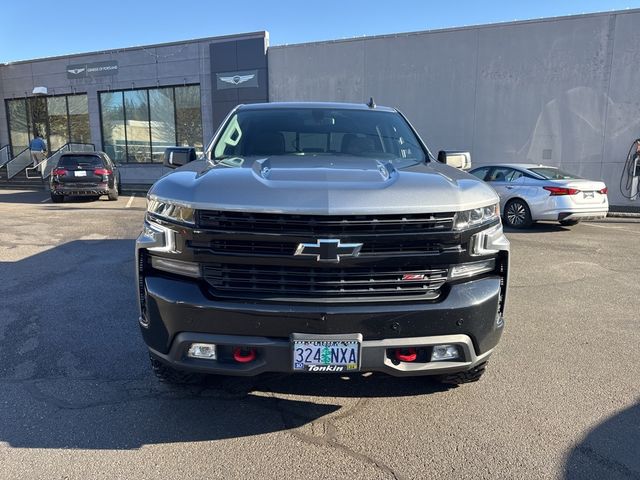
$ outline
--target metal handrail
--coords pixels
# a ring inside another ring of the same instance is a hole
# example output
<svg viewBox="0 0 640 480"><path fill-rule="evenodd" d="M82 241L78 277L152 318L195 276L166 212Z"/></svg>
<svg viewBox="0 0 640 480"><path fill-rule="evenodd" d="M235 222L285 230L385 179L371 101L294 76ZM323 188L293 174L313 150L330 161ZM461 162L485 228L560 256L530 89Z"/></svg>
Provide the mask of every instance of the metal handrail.
<svg viewBox="0 0 640 480"><path fill-rule="evenodd" d="M4 166L5 164L9 162L11 158L9 152L9 145L6 145L0 148L0 167Z"/></svg>
<svg viewBox="0 0 640 480"><path fill-rule="evenodd" d="M54 153L40 162L34 167L25 168L26 178L33 179L40 178L44 180L50 175L52 170L56 167L60 157L62 154L68 151L95 151L95 145L93 144L76 142L70 142L65 144L54 152ZM30 173L35 175L30 176Z"/></svg>
<svg viewBox="0 0 640 480"><path fill-rule="evenodd" d="M28 147L20 152L5 164L7 171L7 179L10 179L21 171L24 170L27 165L32 162L30 149Z"/></svg>

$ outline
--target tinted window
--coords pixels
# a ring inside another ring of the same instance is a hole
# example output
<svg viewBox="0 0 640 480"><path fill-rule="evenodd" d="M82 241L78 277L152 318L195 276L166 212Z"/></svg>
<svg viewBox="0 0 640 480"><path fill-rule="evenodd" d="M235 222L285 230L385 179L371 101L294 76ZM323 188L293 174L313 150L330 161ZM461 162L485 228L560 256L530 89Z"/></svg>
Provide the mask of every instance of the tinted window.
<svg viewBox="0 0 640 480"><path fill-rule="evenodd" d="M568 173L556 168L550 167L538 167L534 168L531 168L528 170L548 180L554 180L577 179L581 179L582 177Z"/></svg>
<svg viewBox="0 0 640 480"><path fill-rule="evenodd" d="M487 179L487 181L492 182L509 182L513 181L522 176L522 173L515 170L511 168L505 167L497 167L492 170Z"/></svg>
<svg viewBox="0 0 640 480"><path fill-rule="evenodd" d="M486 175L489 170L490 167L482 167L484 168L479 168L471 172L470 173L482 180L485 180Z"/></svg>
<svg viewBox="0 0 640 480"><path fill-rule="evenodd" d="M99 156L89 155L70 155L66 156L62 156L58 162L58 166L63 167L88 166L86 167L100 167L104 166L103 161Z"/></svg>
<svg viewBox="0 0 640 480"><path fill-rule="evenodd" d="M334 155L388 159L411 164L424 161L425 155L418 140L402 117L394 112L390 112L319 108L286 108L288 109L241 110L230 119L213 150L213 156L217 159L248 156L307 155L317 156Z"/></svg>

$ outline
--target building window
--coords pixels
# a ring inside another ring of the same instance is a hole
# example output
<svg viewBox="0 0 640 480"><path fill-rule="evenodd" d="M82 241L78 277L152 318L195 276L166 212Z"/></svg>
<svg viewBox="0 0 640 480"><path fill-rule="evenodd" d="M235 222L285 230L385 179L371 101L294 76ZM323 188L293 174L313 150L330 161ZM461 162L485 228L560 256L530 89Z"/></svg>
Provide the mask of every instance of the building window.
<svg viewBox="0 0 640 480"><path fill-rule="evenodd" d="M88 110L87 94L80 94L76 95L63 95L43 97L34 97L6 100L9 125L9 136L13 157L28 147L31 140L36 132L44 138L47 144L49 153L53 153L67 143L91 143Z"/></svg>
<svg viewBox="0 0 640 480"><path fill-rule="evenodd" d="M153 88L100 93L101 123L104 149L110 157L121 162L130 163L159 163L163 161L164 150L170 146L193 146L198 152L203 150L200 96L200 87L196 85L184 86Z"/></svg>

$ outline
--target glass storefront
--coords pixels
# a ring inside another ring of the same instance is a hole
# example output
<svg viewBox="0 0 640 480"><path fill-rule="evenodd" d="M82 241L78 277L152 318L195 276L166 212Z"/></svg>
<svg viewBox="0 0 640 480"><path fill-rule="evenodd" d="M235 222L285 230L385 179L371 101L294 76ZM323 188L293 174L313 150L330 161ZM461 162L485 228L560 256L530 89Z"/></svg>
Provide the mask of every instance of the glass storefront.
<svg viewBox="0 0 640 480"><path fill-rule="evenodd" d="M106 92L100 93L101 123L104 150L112 158L120 162L137 163L162 162L165 148L171 146L192 146L201 151L203 147L200 96L200 87L195 85Z"/></svg>
<svg viewBox="0 0 640 480"><path fill-rule="evenodd" d="M13 157L28 147L36 131L47 143L49 153L53 153L65 144L70 142L91 143L88 110L87 94L34 97L6 100L8 117L9 135Z"/></svg>

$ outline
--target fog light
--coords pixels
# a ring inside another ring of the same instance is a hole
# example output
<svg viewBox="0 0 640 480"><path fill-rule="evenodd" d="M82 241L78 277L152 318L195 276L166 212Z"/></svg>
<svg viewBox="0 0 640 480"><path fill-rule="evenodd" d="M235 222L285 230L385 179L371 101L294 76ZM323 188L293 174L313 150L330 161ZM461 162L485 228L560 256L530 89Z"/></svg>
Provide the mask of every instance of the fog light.
<svg viewBox="0 0 640 480"><path fill-rule="evenodd" d="M433 349L431 356L431 361L435 361L450 360L456 359L460 357L460 355L458 347L454 345L435 345Z"/></svg>
<svg viewBox="0 0 640 480"><path fill-rule="evenodd" d="M190 347L187 354L189 357L196 358L209 359L216 360L216 344L200 343L193 343Z"/></svg>

